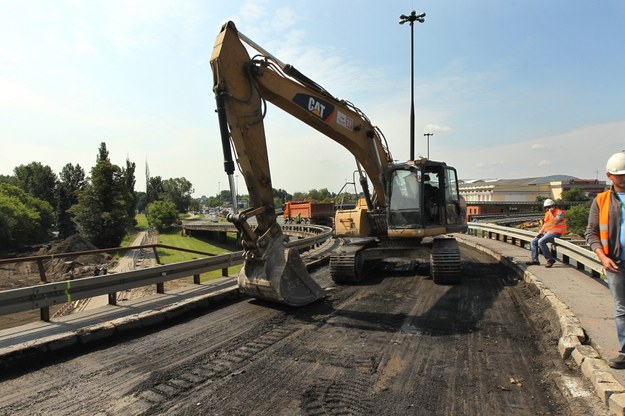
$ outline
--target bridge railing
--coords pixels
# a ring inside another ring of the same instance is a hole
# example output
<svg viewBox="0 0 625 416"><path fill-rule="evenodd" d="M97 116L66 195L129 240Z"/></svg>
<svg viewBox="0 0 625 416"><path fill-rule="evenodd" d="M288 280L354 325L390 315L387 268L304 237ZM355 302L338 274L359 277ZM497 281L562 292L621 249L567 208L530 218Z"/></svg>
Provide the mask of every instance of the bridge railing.
<svg viewBox="0 0 625 416"><path fill-rule="evenodd" d="M584 243L580 245L568 240L556 238L551 245L551 249L554 256L564 263L573 266L578 270L583 271L596 278L602 277L604 273L603 267L599 261L595 253L590 250ZM485 223L470 223L468 227L467 233L471 235L505 242L510 244L517 245L524 248L528 248L531 241L536 236L535 232Z"/></svg>
<svg viewBox="0 0 625 416"><path fill-rule="evenodd" d="M217 270L226 270L230 267L243 263L243 251L229 253L193 260L126 272L89 277L50 283L45 283L35 286L0 291L0 315L8 314L36 309L41 309L41 320L49 320L49 307L81 299L104 295L108 295L109 304L116 305L117 292L152 285L162 288L164 282L171 280L194 276L194 283L200 284L199 277L201 273ZM294 233L298 238L285 244L286 248L296 248L300 250L317 247L332 237L332 229L328 227L315 225L292 225L283 227L289 234ZM159 294L164 292L158 289Z"/></svg>

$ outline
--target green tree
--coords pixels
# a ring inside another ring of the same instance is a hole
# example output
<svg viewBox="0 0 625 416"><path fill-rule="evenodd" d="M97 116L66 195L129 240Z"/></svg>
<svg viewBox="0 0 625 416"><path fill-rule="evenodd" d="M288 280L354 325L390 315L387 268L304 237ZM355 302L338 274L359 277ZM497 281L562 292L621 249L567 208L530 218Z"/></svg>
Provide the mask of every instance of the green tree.
<svg viewBox="0 0 625 416"><path fill-rule="evenodd" d="M207 207L218 207L223 205L224 203L222 199L218 196L214 196L212 197L208 197L205 204Z"/></svg>
<svg viewBox="0 0 625 416"><path fill-rule="evenodd" d="M280 201L279 205L281 206L287 201L292 199L292 195L289 194L286 190L282 189L272 189L274 200L279 199Z"/></svg>
<svg viewBox="0 0 625 416"><path fill-rule="evenodd" d="M547 197L541 196L537 196L535 200L536 200L536 204L537 203L535 207L532 207L532 211L536 212L537 211L543 211L543 204Z"/></svg>
<svg viewBox="0 0 625 416"><path fill-rule="evenodd" d="M15 176L1 175L0 176L0 183L8 183L19 187L20 185L19 181L18 180Z"/></svg>
<svg viewBox="0 0 625 416"><path fill-rule="evenodd" d="M147 197L147 204L162 199L164 191L163 186L163 180L159 175L154 177L149 177L147 181L147 187L146 191Z"/></svg>
<svg viewBox="0 0 625 416"><path fill-rule="evenodd" d="M189 206L189 210L193 212L197 212L200 211L200 201L197 199L192 199Z"/></svg>
<svg viewBox="0 0 625 416"><path fill-rule="evenodd" d="M131 222L129 218L127 186L123 172L119 167L111 163L109 159L109 154L105 143L101 143L95 166L91 169L91 181L79 194L78 203L71 208L71 212L75 215L74 219L77 225L77 229L82 236L98 247L118 247L125 235L126 228Z"/></svg>
<svg viewBox="0 0 625 416"><path fill-rule="evenodd" d="M59 181L57 187L58 202L57 209L57 229L61 237L66 238L76 233L76 225L73 220L73 214L68 210L74 205L78 203L78 194L85 187L86 183L85 172L79 164L73 165L69 163L62 168L59 177Z"/></svg>
<svg viewBox="0 0 625 416"><path fill-rule="evenodd" d="M306 200L308 195L301 192L295 192L293 195L291 200L294 201L299 201Z"/></svg>
<svg viewBox="0 0 625 416"><path fill-rule="evenodd" d="M133 228L136 224L136 213L137 197L136 193L134 189L136 181L135 178L135 172L136 164L128 159L126 159L126 167L122 171L123 180L125 188L125 195L127 211L129 221L128 226Z"/></svg>
<svg viewBox="0 0 625 416"><path fill-rule="evenodd" d="M185 177L168 179L162 182L163 190L163 200L173 202L179 212L187 213L188 212L194 190L191 183Z"/></svg>
<svg viewBox="0 0 625 416"><path fill-rule="evenodd" d="M147 193L145 192L139 191L135 193L136 197L136 210L141 213L144 213L146 209L147 205Z"/></svg>
<svg viewBox="0 0 625 416"><path fill-rule="evenodd" d="M176 221L178 217L178 212L174 203L170 201L156 201L149 203L146 209L146 215L149 226L154 228L160 232L164 230Z"/></svg>
<svg viewBox="0 0 625 416"><path fill-rule="evenodd" d="M576 205L567 210L567 227L569 232L577 234L583 236L585 232L588 222L589 211L589 207L584 206L580 205Z"/></svg>
<svg viewBox="0 0 625 416"><path fill-rule="evenodd" d="M309 200L313 202L333 202L336 196L335 194L330 192L327 188L323 188L318 190L317 189L313 189L309 191L305 199Z"/></svg>
<svg viewBox="0 0 625 416"><path fill-rule="evenodd" d="M58 179L56 175L49 166L45 166L38 162L32 162L27 165L20 165L14 168L14 174L18 181L20 187L34 197L48 202L51 206L56 207L57 203L57 198L55 192Z"/></svg>
<svg viewBox="0 0 625 416"><path fill-rule="evenodd" d="M43 241L48 238L52 226L54 221L54 212L52 207L48 202L38 199L27 193L17 186L6 183L0 183L0 248L7 249L18 248L29 243L35 243Z"/></svg>
<svg viewBox="0 0 625 416"><path fill-rule="evenodd" d="M562 201L570 201L574 202L589 201L589 199L584 190L583 190L579 188L573 188L571 189L563 192L561 197Z"/></svg>

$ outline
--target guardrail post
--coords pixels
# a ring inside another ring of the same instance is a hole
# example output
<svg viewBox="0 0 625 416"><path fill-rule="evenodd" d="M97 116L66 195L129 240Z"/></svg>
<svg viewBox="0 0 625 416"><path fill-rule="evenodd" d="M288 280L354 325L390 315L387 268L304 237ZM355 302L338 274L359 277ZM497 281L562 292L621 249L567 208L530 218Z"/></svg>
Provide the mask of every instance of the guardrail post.
<svg viewBox="0 0 625 416"><path fill-rule="evenodd" d="M44 283L48 283L47 278L45 273L45 269L43 265L43 261L42 259L38 259L37 262L40 279L41 282Z"/></svg>
<svg viewBox="0 0 625 416"><path fill-rule="evenodd" d="M109 293L108 296L108 304L111 305L116 306L117 304L117 293L113 292L115 293Z"/></svg>
<svg viewBox="0 0 625 416"><path fill-rule="evenodd" d="M228 275L228 268L223 268L222 271L222 277L227 277Z"/></svg>
<svg viewBox="0 0 625 416"><path fill-rule="evenodd" d="M45 273L45 269L43 265L43 260L38 258L37 262L40 279L41 283L48 283L47 278ZM44 307L40 308L40 319L43 321L49 322L50 320L50 311L49 307Z"/></svg>
<svg viewBox="0 0 625 416"><path fill-rule="evenodd" d="M197 285L201 284L200 275L201 274L196 274L194 275L193 276L193 280L194 284L199 284Z"/></svg>
<svg viewBox="0 0 625 416"><path fill-rule="evenodd" d="M562 262L565 264L570 264L570 259L568 255L562 255Z"/></svg>
<svg viewBox="0 0 625 416"><path fill-rule="evenodd" d="M50 320L50 311L49 307L42 307L44 308L40 308L40 318L42 321L49 322Z"/></svg>
<svg viewBox="0 0 625 416"><path fill-rule="evenodd" d="M157 293L162 294L164 294L165 293L164 284L163 282L156 284L157 289Z"/></svg>
<svg viewBox="0 0 625 416"><path fill-rule="evenodd" d="M152 247L156 263L158 264L162 264L160 262L160 258L157 251L157 248L158 247L154 246Z"/></svg>

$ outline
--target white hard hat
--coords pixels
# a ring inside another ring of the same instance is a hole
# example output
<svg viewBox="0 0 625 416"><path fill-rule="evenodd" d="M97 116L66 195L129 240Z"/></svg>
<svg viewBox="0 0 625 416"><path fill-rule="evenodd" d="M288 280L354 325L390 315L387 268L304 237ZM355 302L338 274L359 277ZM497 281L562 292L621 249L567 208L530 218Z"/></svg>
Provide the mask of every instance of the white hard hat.
<svg viewBox="0 0 625 416"><path fill-rule="evenodd" d="M556 204L554 200L548 198L544 200L543 207L546 207L555 206Z"/></svg>
<svg viewBox="0 0 625 416"><path fill-rule="evenodd" d="M621 175L625 174L625 151L621 151L612 155L608 160L606 166L606 172L612 174L617 175Z"/></svg>

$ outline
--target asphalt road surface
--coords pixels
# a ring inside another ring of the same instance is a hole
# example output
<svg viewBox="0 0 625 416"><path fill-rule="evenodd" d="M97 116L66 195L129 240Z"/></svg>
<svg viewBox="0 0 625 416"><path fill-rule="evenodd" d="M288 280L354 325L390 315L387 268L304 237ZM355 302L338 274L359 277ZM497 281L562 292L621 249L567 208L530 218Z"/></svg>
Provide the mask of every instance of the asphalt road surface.
<svg viewBox="0 0 625 416"><path fill-rule="evenodd" d="M0 375L0 415L432 415L608 415L606 410L578 370L558 357L556 346L559 335L546 307L528 287L507 274L505 269L483 254L463 249L463 283L453 286L437 285L425 277L426 271L405 263L402 271L375 270L367 280L359 285L334 286L326 266L312 273L315 280L328 289L329 296L321 302L298 309L247 299L202 314L198 313L153 331L108 341L96 347L69 352L47 361L17 368Z"/></svg>

